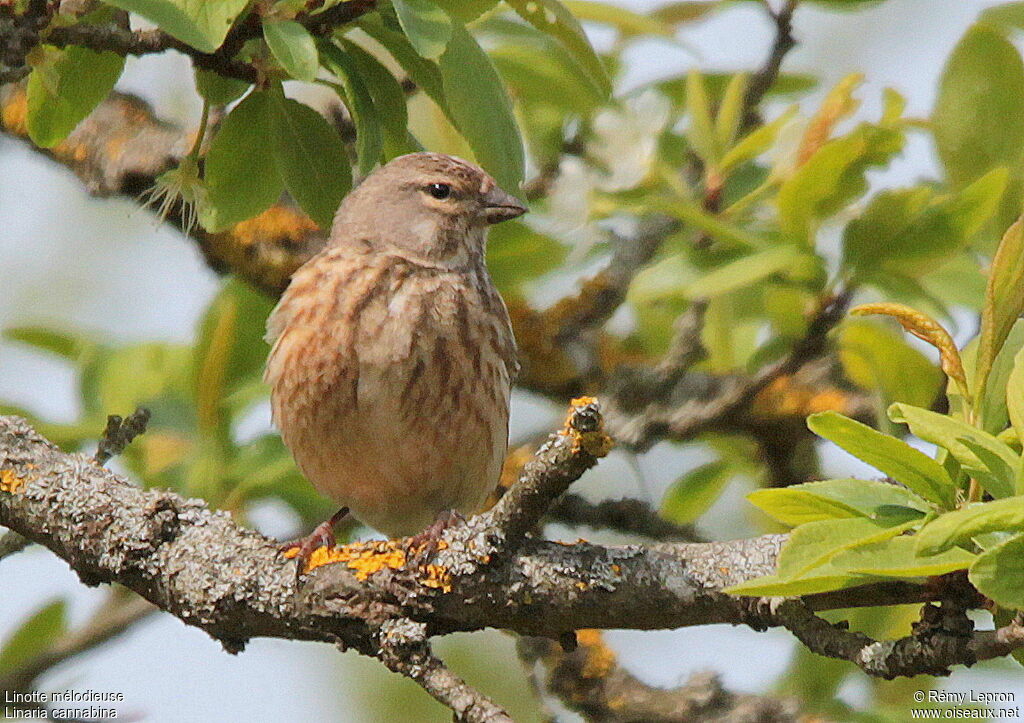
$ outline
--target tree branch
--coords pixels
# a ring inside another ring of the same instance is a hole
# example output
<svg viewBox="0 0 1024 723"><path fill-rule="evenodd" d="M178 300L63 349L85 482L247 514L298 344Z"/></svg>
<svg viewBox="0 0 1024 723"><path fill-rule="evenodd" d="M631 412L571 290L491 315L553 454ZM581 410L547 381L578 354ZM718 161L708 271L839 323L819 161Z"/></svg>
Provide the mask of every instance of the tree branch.
<svg viewBox="0 0 1024 723"><path fill-rule="evenodd" d="M603 641L598 630L585 630L578 633L580 643L574 651L565 651L552 641L541 638L520 638L517 650L529 673L538 678L534 669L539 665L545 669L541 693L554 695L568 707L584 715L588 721L604 723L629 723L640 721L651 723L723 723L727 721L772 721L776 723L794 723L799 719L795 700L752 695L738 695L724 690L717 676L706 672L696 674L680 687L666 689L647 685L619 666L614 653Z"/></svg>
<svg viewBox="0 0 1024 723"><path fill-rule="evenodd" d="M420 562L406 540L367 543L338 548L339 564L324 564L313 570L298 590L292 565L280 559L275 542L253 531L239 528L225 512L211 512L202 501L185 499L169 491L142 490L83 455L63 453L37 435L22 419L0 416L0 467L9 483L0 494L0 523L51 549L69 563L87 585L118 581L182 620L204 630L234 653L256 636L339 643L375 657L382 655L382 624L393 619L423 624L426 636L495 627L556 639L568 631L583 628L661 629L715 623L737 623L760 627L786 624L785 610L767 618L753 601L720 593L721 588L773 572L784 535L770 535L749 540L697 544L665 543L648 546L597 546L585 542L569 545L517 537L540 507L536 499L548 496L593 463L588 441L576 432L588 424L574 419L544 447L530 468L494 510L445 530L434 559ZM879 584L804 598L809 610L893 604L933 599L927 587L904 584ZM515 499L524 502L523 512L514 512Z"/></svg>

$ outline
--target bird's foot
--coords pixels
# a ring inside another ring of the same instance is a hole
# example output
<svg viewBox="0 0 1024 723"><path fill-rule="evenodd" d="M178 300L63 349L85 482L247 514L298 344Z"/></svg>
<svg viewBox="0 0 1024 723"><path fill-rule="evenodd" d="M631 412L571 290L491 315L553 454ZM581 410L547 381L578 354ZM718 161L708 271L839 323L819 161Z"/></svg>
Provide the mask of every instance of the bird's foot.
<svg viewBox="0 0 1024 723"><path fill-rule="evenodd" d="M336 541L334 530L335 525L343 519L349 512L348 507L343 507L328 520L318 525L309 535L281 544L278 549L287 558L296 560L296 580L305 572L313 552L321 547L334 548Z"/></svg>
<svg viewBox="0 0 1024 723"><path fill-rule="evenodd" d="M440 550L444 548L442 536L444 532L453 527L466 522L465 517L456 510L445 510L440 513L433 523L419 533L409 538L407 548L411 554L413 560L422 565L428 561Z"/></svg>

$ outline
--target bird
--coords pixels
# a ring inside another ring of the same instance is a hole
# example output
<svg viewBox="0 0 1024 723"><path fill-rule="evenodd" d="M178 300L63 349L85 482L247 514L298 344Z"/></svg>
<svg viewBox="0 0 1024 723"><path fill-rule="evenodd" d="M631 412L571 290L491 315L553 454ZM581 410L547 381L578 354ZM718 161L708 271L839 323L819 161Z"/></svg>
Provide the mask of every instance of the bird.
<svg viewBox="0 0 1024 723"><path fill-rule="evenodd" d="M488 173L470 162L441 153L421 152L396 157L370 174L344 198L336 214L326 245L295 272L267 322L267 341L272 345L263 376L271 388L272 419L301 472L319 492L342 507L310 535L282 546L306 560L316 547L334 545L333 526L348 513L390 538L421 534L447 515L468 516L478 511L498 482L507 447L511 387L519 369L516 344L506 306L486 269L485 249L488 226L522 216L528 209L519 199L502 189Z"/></svg>

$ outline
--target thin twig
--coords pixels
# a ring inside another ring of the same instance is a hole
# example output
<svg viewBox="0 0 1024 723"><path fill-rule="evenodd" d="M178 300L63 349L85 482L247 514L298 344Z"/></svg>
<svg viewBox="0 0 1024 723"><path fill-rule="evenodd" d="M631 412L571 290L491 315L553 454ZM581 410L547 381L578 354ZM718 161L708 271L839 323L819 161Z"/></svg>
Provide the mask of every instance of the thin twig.
<svg viewBox="0 0 1024 723"><path fill-rule="evenodd" d="M116 415L109 415L105 429L98 444L98 448L94 456L95 463L102 466L111 458L121 454L133 439L145 432L150 418L150 411L146 408L139 407L126 418Z"/></svg>
<svg viewBox="0 0 1024 723"><path fill-rule="evenodd" d="M31 541L16 532L10 531L0 537L0 561L23 550L31 544Z"/></svg>

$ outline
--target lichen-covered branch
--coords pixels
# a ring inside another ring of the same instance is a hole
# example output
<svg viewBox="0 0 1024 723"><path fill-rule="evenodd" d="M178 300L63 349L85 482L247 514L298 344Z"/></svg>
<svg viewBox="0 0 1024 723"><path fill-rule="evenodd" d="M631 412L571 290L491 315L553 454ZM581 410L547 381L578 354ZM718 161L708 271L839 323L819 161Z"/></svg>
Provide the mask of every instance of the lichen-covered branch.
<svg viewBox="0 0 1024 723"><path fill-rule="evenodd" d="M552 641L541 638L521 638L516 649L541 689L539 693L557 697L567 707L584 715L586 720L601 723L629 723L640 721L651 723L724 723L728 721L770 721L784 723L800 720L795 700L763 696L735 694L725 690L717 676L707 672L696 673L683 685L673 688L663 688L647 685L620 666L613 651L604 642L599 630L583 630L578 633L579 645L573 651L566 651Z"/></svg>
<svg viewBox="0 0 1024 723"><path fill-rule="evenodd" d="M12 4L0 4L0 46L7 48L2 60L10 79L16 79L27 72L26 56L31 48L41 43L58 47L74 46L126 55L141 56L174 50L189 56L196 67L212 71L224 76L255 83L261 79L261 71L253 64L236 58L246 41L262 36L262 17L255 10L239 20L229 33L221 47L215 53L204 53L160 30L132 30L117 19L104 24L89 22L73 22L74 13L61 12L59 22L54 23L55 12L61 3L34 3L42 6L42 11L32 12L32 3L24 14L15 13ZM314 35L327 36L336 28L352 21L376 8L376 0L349 0L322 12L304 11L298 13L294 19Z"/></svg>
<svg viewBox="0 0 1024 723"><path fill-rule="evenodd" d="M512 487L503 506L446 529L434 559L420 560L405 540L343 547L345 564L325 564L312 571L297 591L293 566L279 556L275 542L235 524L229 515L167 491L141 489L82 455L64 453L47 442L17 417L0 417L0 468L7 483L0 495L0 523L56 552L89 584L117 581L189 624L199 627L234 652L255 636L324 641L347 646L379 658L383 623L401 619L423 624L425 636L495 627L552 639L581 628L659 629L716 623L739 623L760 627L785 624L785 612L767 617L751 600L723 594L721 588L772 572L785 536L775 535L731 542L658 544L647 546L602 546L581 542L570 545L517 537L540 506L527 501L526 512L513 514L514 501L532 499ZM559 433L547 445L521 483L528 488L558 484L589 466L587 444L576 435ZM813 610L931 600L927 587L893 583L806 597L807 608ZM587 426L572 419L568 430Z"/></svg>

